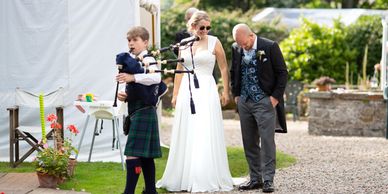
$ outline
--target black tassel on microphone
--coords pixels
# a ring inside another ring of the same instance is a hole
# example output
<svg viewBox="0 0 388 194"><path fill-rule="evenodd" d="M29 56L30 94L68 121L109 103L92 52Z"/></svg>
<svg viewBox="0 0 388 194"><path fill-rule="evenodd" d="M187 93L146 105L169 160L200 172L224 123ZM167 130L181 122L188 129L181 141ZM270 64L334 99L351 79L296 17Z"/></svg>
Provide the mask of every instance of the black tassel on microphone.
<svg viewBox="0 0 388 194"><path fill-rule="evenodd" d="M195 88L199 88L199 83L196 75L195 73L193 78L194 80L194 84Z"/></svg>
<svg viewBox="0 0 388 194"><path fill-rule="evenodd" d="M195 105L193 100L191 96L190 100L191 114L196 114Z"/></svg>
<svg viewBox="0 0 388 194"><path fill-rule="evenodd" d="M195 72L193 76L194 84L195 88L199 89L197 88L199 88L199 83L196 75ZM195 67L194 61L192 48L193 42L192 43L190 46L190 48L192 63L193 69L194 71Z"/></svg>

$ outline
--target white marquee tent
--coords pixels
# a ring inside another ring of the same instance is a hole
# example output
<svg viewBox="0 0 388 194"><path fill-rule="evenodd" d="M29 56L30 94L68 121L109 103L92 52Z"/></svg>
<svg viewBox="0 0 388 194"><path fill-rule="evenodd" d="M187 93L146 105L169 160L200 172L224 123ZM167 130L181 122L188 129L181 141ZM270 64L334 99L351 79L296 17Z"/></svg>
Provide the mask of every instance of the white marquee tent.
<svg viewBox="0 0 388 194"><path fill-rule="evenodd" d="M300 26L301 22L300 18L302 17L306 18L311 21L315 22L322 25L331 26L333 25L333 19L337 19L340 18L340 21L346 25L348 25L354 22L362 15L388 15L388 11L384 10L353 9L315 9L293 8L271 8L266 8L252 18L252 21L257 22L270 22L275 19L279 19L281 24L285 25L289 29L295 28Z"/></svg>
<svg viewBox="0 0 388 194"><path fill-rule="evenodd" d="M7 108L15 104L15 88L19 87L34 93L47 93L61 87L65 88L65 107L64 111L65 125L74 124L81 128L86 117L72 105L78 94L93 93L103 100L113 100L116 83L114 78L118 71L114 61L117 54L128 50L127 46L126 33L131 26L140 25L147 27L151 34L152 41L158 48L160 41L160 31L159 0L66 0L1 0L0 5L0 138L0 161L9 161L9 125ZM96 139L95 150L110 149L112 135L110 121L104 127L106 139ZM110 151L105 153L101 152L93 155L93 160L109 160L120 161L119 151ZM23 122L39 125L39 121L35 115L31 115L27 112L20 115ZM83 145L90 145L91 138L86 136ZM125 144L126 138L121 136L122 144ZM88 128L93 128L93 122L89 122ZM86 149L82 150L86 154L90 150ZM84 159L81 153L80 160Z"/></svg>

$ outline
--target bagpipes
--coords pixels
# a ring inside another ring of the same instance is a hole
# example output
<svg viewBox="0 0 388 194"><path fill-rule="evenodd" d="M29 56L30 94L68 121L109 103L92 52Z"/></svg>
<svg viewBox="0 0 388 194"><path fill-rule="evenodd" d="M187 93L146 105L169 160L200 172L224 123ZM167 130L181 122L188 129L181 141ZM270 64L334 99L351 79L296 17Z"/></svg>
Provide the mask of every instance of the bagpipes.
<svg viewBox="0 0 388 194"><path fill-rule="evenodd" d="M189 77L190 105L192 114L195 114L195 106L192 97L190 82L190 74L193 74L194 78L194 84L196 88L199 88L198 80L194 71L195 68L193 59L193 68L192 70L186 69L187 70L166 69L162 70L148 69L149 65L161 65L173 63L180 63L184 62L184 58L162 60L158 60L153 62L143 62L144 58L149 57L154 57L158 56L163 52L171 50L187 45L191 47L193 42L201 39L197 36L193 36L184 40L179 43L165 47L155 51L152 51L148 54L141 56L136 57L132 57L129 53L126 52L116 55L116 64L120 73L138 74L139 73L165 73L163 74L172 73L174 74L179 73L187 73ZM140 84L132 83L127 85L127 90L136 87L136 95L148 104L156 105L161 97L167 92L167 86L162 80L159 84L155 84L150 86L145 86ZM115 98L113 106L116 107L117 105L117 95L119 86L119 82L117 82L116 89ZM191 57L193 58L192 49L191 52Z"/></svg>

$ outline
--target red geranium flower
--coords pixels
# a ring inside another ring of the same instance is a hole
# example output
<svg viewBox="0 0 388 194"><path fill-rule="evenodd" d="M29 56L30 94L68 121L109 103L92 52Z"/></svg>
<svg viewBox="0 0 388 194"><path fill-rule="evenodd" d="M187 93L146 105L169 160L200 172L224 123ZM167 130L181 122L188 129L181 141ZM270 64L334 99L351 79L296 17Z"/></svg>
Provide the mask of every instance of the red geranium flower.
<svg viewBox="0 0 388 194"><path fill-rule="evenodd" d="M61 124L57 123L58 122L54 122L52 123L51 123L50 127L53 129L62 129L62 128Z"/></svg>
<svg viewBox="0 0 388 194"><path fill-rule="evenodd" d="M54 122L57 120L57 116L54 114L49 114L47 118L47 121Z"/></svg>
<svg viewBox="0 0 388 194"><path fill-rule="evenodd" d="M74 125L70 125L66 128L69 129L70 132L74 134L78 134L79 132L79 131Z"/></svg>

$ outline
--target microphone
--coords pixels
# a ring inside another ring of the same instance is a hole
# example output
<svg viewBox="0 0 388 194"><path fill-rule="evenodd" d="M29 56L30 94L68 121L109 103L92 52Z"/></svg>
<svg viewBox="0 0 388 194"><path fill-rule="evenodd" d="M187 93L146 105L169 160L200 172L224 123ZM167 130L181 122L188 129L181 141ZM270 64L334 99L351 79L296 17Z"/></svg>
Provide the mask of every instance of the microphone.
<svg viewBox="0 0 388 194"><path fill-rule="evenodd" d="M178 48L179 46L183 46L187 44L195 41L199 41L201 38L198 36L193 36L191 37L186 40L182 41L179 43L177 43Z"/></svg>
<svg viewBox="0 0 388 194"><path fill-rule="evenodd" d="M159 49L155 51L150 51L150 53L145 55L134 58L138 61L142 61L145 57L155 57L159 55L163 52L174 49L175 48L179 48L181 46L187 45L187 44L195 41L199 41L201 38L198 36L192 36L186 40L182 41L179 43L173 44L167 47L164 47Z"/></svg>

